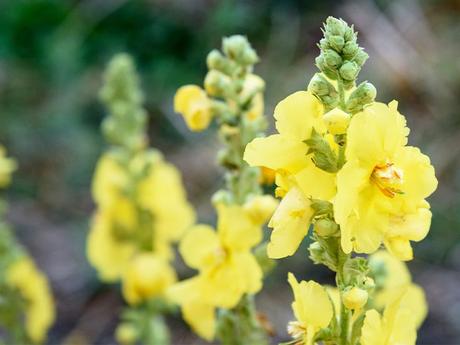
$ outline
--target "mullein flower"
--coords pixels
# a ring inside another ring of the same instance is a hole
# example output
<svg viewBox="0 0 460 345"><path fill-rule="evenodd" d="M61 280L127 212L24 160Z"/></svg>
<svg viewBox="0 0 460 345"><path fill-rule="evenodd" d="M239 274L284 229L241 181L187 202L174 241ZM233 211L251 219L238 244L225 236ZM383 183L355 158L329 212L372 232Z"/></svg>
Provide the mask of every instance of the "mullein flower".
<svg viewBox="0 0 460 345"><path fill-rule="evenodd" d="M216 232L212 227L205 225L197 225L189 230L180 243L179 250L187 265L198 270L198 275L178 283L170 289L169 294L170 298L181 306L184 318L197 334L208 340L214 339L215 330L215 308L221 308L230 309L236 306L244 294L257 292L261 289L263 273L255 257L251 251L262 239L262 227L277 204L269 201L267 197L261 196L255 198L244 205L228 205L224 203L217 203L218 224Z"/></svg>
<svg viewBox="0 0 460 345"><path fill-rule="evenodd" d="M152 152L145 152L135 157L128 168L142 173L140 178L133 182L128 171L116 159L113 155L107 154L103 156L97 166L93 186L93 196L98 208L92 222L92 227L88 240L88 255L92 264L98 269L101 279L108 281L114 281L120 278L135 253L143 250L143 247L151 247L156 254L167 260L172 258L171 244L178 240L189 226L193 224L195 217L194 212L187 200L182 184L180 175L176 168L162 159L160 155ZM147 217L150 224L144 225L142 217Z"/></svg>
<svg viewBox="0 0 460 345"><path fill-rule="evenodd" d="M167 290L176 280L176 274L174 270L166 260L152 253L145 252L134 256L130 261L122 277L122 286L123 296L129 304L135 305L153 298L159 298L164 297Z"/></svg>
<svg viewBox="0 0 460 345"><path fill-rule="evenodd" d="M428 309L426 298L422 288L413 282L409 270L405 264L384 250L380 250L369 257L369 263L372 272L378 283L373 302L376 308L381 310L402 292L405 291L405 295L401 303L405 308L409 309L414 316L417 328L419 328L427 315Z"/></svg>
<svg viewBox="0 0 460 345"><path fill-rule="evenodd" d="M407 146L407 137L409 130L406 126L406 120L397 110L397 103L393 102L387 105L375 102L353 117L347 133L346 163L337 175L337 194L333 202L335 219L341 228L342 249L348 254L351 250L362 253L373 253L384 242L389 251L401 259L409 261L412 257L412 251L409 241L421 241L426 235L430 226L431 214L428 204L424 200L436 189L437 183L430 160L415 147Z"/></svg>
<svg viewBox="0 0 460 345"><path fill-rule="evenodd" d="M205 91L198 86L194 85L187 85L178 89L174 98L174 111L182 115L189 129L193 131L202 131L208 127L212 119L211 102Z"/></svg>
<svg viewBox="0 0 460 345"><path fill-rule="evenodd" d="M55 312L53 299L48 281L44 275L36 266L29 256L23 255L11 264L7 269L5 273L6 277L6 284L11 288L17 291L24 302L25 313L25 330L28 336L33 343L43 343L46 339L47 333L55 318Z"/></svg>
<svg viewBox="0 0 460 345"><path fill-rule="evenodd" d="M333 306L326 290L319 284L313 281L304 281L298 282L292 273L289 273L288 280L294 294L294 301L292 307L296 321L291 321L288 325L288 332L294 339L293 345L310 345L314 344L315 336L320 330L328 326L333 316Z"/></svg>
<svg viewBox="0 0 460 345"><path fill-rule="evenodd" d="M310 198L315 198L328 200L335 195L335 175L324 171L318 168L309 156L309 146L304 142L311 137L312 131L326 133L326 126L322 118L323 108L320 102L309 92L300 91L289 96L278 104L275 110L276 127L279 133L263 138L257 138L246 146L244 158L250 165L268 168L277 172L277 184L280 188L279 193L284 197L268 226L273 228L271 242L268 247L269 256L273 258L280 258L291 255L294 253L307 233L313 211L310 205Z"/></svg>
<svg viewBox="0 0 460 345"><path fill-rule="evenodd" d="M374 308L366 312L364 322L361 331L361 345L396 345L400 344L411 345L416 343L416 322L415 317L410 309L403 307L403 303L406 293L402 292L391 301L386 307L381 316Z"/></svg>

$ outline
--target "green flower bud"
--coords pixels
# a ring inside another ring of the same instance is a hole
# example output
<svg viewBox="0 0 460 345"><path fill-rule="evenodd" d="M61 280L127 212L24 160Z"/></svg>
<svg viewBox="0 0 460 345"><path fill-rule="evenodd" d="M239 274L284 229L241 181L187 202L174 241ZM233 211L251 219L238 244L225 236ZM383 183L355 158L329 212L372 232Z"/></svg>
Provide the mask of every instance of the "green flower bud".
<svg viewBox="0 0 460 345"><path fill-rule="evenodd" d="M326 64L329 68L334 70L338 68L342 62L342 59L338 53L331 49L328 49L323 52L324 56L324 60Z"/></svg>
<svg viewBox="0 0 460 345"><path fill-rule="evenodd" d="M326 78L324 78L321 74L317 73L316 73L310 81L309 85L308 86L308 90L318 96L324 96L329 94L332 87L334 86L328 82Z"/></svg>
<svg viewBox="0 0 460 345"><path fill-rule="evenodd" d="M330 47L327 39L326 38L322 38L320 41L319 45L320 49L325 50L325 49L329 49Z"/></svg>
<svg viewBox="0 0 460 345"><path fill-rule="evenodd" d="M353 114L362 110L364 106L374 101L376 96L376 89L371 83L367 82L363 82L353 91L348 100L346 105L347 111Z"/></svg>
<svg viewBox="0 0 460 345"><path fill-rule="evenodd" d="M345 41L352 41L352 40L356 41L357 36L355 32L354 33L354 28L352 24L351 26L347 26L347 27L343 36L344 36Z"/></svg>
<svg viewBox="0 0 460 345"><path fill-rule="evenodd" d="M223 73L216 70L210 70L207 74L204 81L204 86L207 93L212 96L218 96L216 97L222 96L228 93L231 87L231 79Z"/></svg>
<svg viewBox="0 0 460 345"><path fill-rule="evenodd" d="M343 37L342 36L334 35L330 37L328 41L330 46L335 50L340 53L345 44L345 41Z"/></svg>
<svg viewBox="0 0 460 345"><path fill-rule="evenodd" d="M345 80L350 81L351 81L355 80L360 70L360 67L354 62L350 61L346 61L340 68L339 72L341 77Z"/></svg>
<svg viewBox="0 0 460 345"><path fill-rule="evenodd" d="M374 280L370 277L366 277L366 278L363 283L363 287L368 290L371 290L375 288L375 284Z"/></svg>
<svg viewBox="0 0 460 345"><path fill-rule="evenodd" d="M347 27L347 23L344 21L340 19L335 18L331 16L329 16L326 20L325 28L326 32L331 34L334 35L342 36L345 34Z"/></svg>
<svg viewBox="0 0 460 345"><path fill-rule="evenodd" d="M338 230L338 225L333 221L329 219L325 218L316 221L314 225L314 231L320 236L324 237L328 237L334 235Z"/></svg>
<svg viewBox="0 0 460 345"><path fill-rule="evenodd" d="M228 64L227 60L218 50L214 49L208 54L207 59L207 65L209 69L215 69L221 71L225 71L227 68Z"/></svg>
<svg viewBox="0 0 460 345"><path fill-rule="evenodd" d="M323 54L320 54L317 58L316 56L315 62L318 68L329 78L333 80L337 79L337 75L336 72L328 67L325 61Z"/></svg>
<svg viewBox="0 0 460 345"><path fill-rule="evenodd" d="M359 48L358 44L354 41L350 41L346 42L342 50L342 52L346 58L351 58L355 56L358 53L359 49Z"/></svg>
<svg viewBox="0 0 460 345"><path fill-rule="evenodd" d="M222 39L224 44L222 44L224 53L231 59L236 61L244 65L249 65L254 64L258 61L258 57L256 53L252 48L249 43L246 37L241 35L236 35Z"/></svg>
<svg viewBox="0 0 460 345"><path fill-rule="evenodd" d="M366 61L369 57L369 55L361 49L360 49L357 54L353 57L353 61L359 65L359 66L363 66Z"/></svg>

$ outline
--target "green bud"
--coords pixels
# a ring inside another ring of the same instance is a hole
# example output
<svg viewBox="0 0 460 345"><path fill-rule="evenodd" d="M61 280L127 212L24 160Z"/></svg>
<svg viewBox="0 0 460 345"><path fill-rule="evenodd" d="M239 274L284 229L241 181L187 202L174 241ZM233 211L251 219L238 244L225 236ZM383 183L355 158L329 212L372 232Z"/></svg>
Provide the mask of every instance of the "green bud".
<svg viewBox="0 0 460 345"><path fill-rule="evenodd" d="M320 74L316 73L310 81L308 85L308 90L318 96L325 96L330 94L332 90L335 90L333 85L325 78Z"/></svg>
<svg viewBox="0 0 460 345"><path fill-rule="evenodd" d="M322 38L320 41L319 45L320 49L325 50L325 49L329 49L330 47L327 39L326 38Z"/></svg>
<svg viewBox="0 0 460 345"><path fill-rule="evenodd" d="M320 236L324 237L328 237L333 235L336 234L339 228L337 224L333 221L329 219L325 218L324 218L317 220L314 225L314 231Z"/></svg>
<svg viewBox="0 0 460 345"><path fill-rule="evenodd" d="M370 277L366 277L363 282L363 287L368 290L373 290L375 288L375 284L374 280Z"/></svg>
<svg viewBox="0 0 460 345"><path fill-rule="evenodd" d="M347 27L347 23L344 21L340 19L335 18L331 16L330 16L326 19L325 30L326 32L335 35L343 36L345 34Z"/></svg>
<svg viewBox="0 0 460 345"><path fill-rule="evenodd" d="M356 41L357 36L355 32L354 33L354 28L352 24L351 26L347 26L346 31L345 29L344 37L345 41L352 41L352 40Z"/></svg>
<svg viewBox="0 0 460 345"><path fill-rule="evenodd" d="M337 79L337 75L336 72L328 67L325 61L324 56L325 55L321 54L317 57L316 56L315 62L318 68L329 78L333 80Z"/></svg>
<svg viewBox="0 0 460 345"><path fill-rule="evenodd" d="M359 66L363 66L366 61L369 57L369 55L361 49L360 49L357 54L353 57L353 61L357 63Z"/></svg>
<svg viewBox="0 0 460 345"><path fill-rule="evenodd" d="M331 69L335 70L339 67L342 62L342 59L339 54L335 51L331 49L328 49L323 52L324 56L324 60L327 66Z"/></svg>
<svg viewBox="0 0 460 345"><path fill-rule="evenodd" d="M350 61L346 61L340 68L339 72L341 77L345 80L350 81L354 81L356 78L360 70L360 67L354 62Z"/></svg>
<svg viewBox="0 0 460 345"><path fill-rule="evenodd" d="M350 41L346 42L342 50L342 52L346 58L351 58L355 56L358 52L359 51L359 47L357 43L353 41Z"/></svg>
<svg viewBox="0 0 460 345"><path fill-rule="evenodd" d="M328 40L331 47L338 52L342 52L341 51L345 44L345 41L343 37L342 36L334 35L333 35Z"/></svg>
<svg viewBox="0 0 460 345"><path fill-rule="evenodd" d="M348 100L346 107L348 112L353 114L362 110L364 106L374 101L376 96L376 89L371 83L367 82L363 82L353 91Z"/></svg>
<svg viewBox="0 0 460 345"><path fill-rule="evenodd" d="M241 35L235 35L223 39L223 45L222 43L224 53L231 59L236 61L244 65L250 65L254 64L258 61L258 57L256 53L250 45L246 37Z"/></svg>
<svg viewBox="0 0 460 345"><path fill-rule="evenodd" d="M207 74L204 81L204 86L207 93L212 96L223 96L229 92L231 88L231 79L226 75L216 70L210 70Z"/></svg>
<svg viewBox="0 0 460 345"><path fill-rule="evenodd" d="M222 72L228 74L230 74L232 69L231 62L222 55L218 50L214 49L208 54L207 59L207 65L210 70L214 69Z"/></svg>

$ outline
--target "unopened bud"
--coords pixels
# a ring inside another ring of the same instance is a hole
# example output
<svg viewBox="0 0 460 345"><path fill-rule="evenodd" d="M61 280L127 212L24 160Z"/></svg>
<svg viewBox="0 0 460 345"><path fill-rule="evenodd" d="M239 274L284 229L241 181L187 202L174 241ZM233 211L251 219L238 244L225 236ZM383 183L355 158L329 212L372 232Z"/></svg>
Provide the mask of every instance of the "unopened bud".
<svg viewBox="0 0 460 345"><path fill-rule="evenodd" d="M335 18L331 16L329 16L326 20L325 28L327 33L329 33L333 35L337 35L342 36L345 34L347 27L347 23L340 19Z"/></svg>
<svg viewBox="0 0 460 345"><path fill-rule="evenodd" d="M324 237L328 237L334 235L338 230L338 225L333 221L329 219L323 218L325 219L320 219L315 222L314 227L314 231L320 236Z"/></svg>
<svg viewBox="0 0 460 345"><path fill-rule="evenodd" d="M341 66L339 71L340 75L344 80L351 81L355 80L360 70L360 68L355 62L347 61Z"/></svg>
<svg viewBox="0 0 460 345"><path fill-rule="evenodd" d="M347 102L347 111L353 114L362 110L364 106L374 101L377 93L376 89L371 83L367 82L363 82L353 91L349 98Z"/></svg>
<svg viewBox="0 0 460 345"><path fill-rule="evenodd" d="M324 60L326 64L329 68L334 69L334 70L338 68L342 62L342 60L339 54L335 51L331 49L328 49L323 52L324 54Z"/></svg>
<svg viewBox="0 0 460 345"><path fill-rule="evenodd" d="M346 133L350 120L350 114L349 114L338 108L334 108L328 112L323 116L323 120L328 128L329 133L336 135L342 134Z"/></svg>
<svg viewBox="0 0 460 345"><path fill-rule="evenodd" d="M321 50L329 49L330 47L327 39L326 38L322 38L320 41L319 45Z"/></svg>
<svg viewBox="0 0 460 345"><path fill-rule="evenodd" d="M229 77L222 73L216 70L210 70L207 74L204 81L204 86L208 94L212 96L222 96L226 94L229 90L231 86L231 81Z"/></svg>
<svg viewBox="0 0 460 345"><path fill-rule="evenodd" d="M210 70L213 69L218 70L222 72L228 72L228 62L227 60L218 50L214 49L208 54L207 59L207 65Z"/></svg>
<svg viewBox="0 0 460 345"><path fill-rule="evenodd" d="M357 287L353 287L353 288L343 293L343 304L344 304L346 308L353 310L357 310L362 308L367 302L368 298L368 292L365 290L361 289Z"/></svg>
<svg viewBox="0 0 460 345"><path fill-rule="evenodd" d="M360 66L363 66L366 61L369 57L369 55L361 49L362 50L359 50L357 54L353 57L353 61L357 63L359 67Z"/></svg>
<svg viewBox="0 0 460 345"><path fill-rule="evenodd" d="M309 85L308 86L308 90L318 96L324 96L329 94L332 87L333 90L333 85L325 78L320 74L316 73L310 81Z"/></svg>
<svg viewBox="0 0 460 345"><path fill-rule="evenodd" d="M235 35L223 39L223 50L228 57L244 65L250 65L255 63L258 61L258 57L256 53L250 45L246 37L241 35Z"/></svg>
<svg viewBox="0 0 460 345"><path fill-rule="evenodd" d="M345 45L345 41L343 37L342 36L334 35L328 39L329 44L332 48L338 52L340 52L344 46Z"/></svg>
<svg viewBox="0 0 460 345"><path fill-rule="evenodd" d="M135 344L138 338L138 333L136 329L132 324L126 323L121 323L116 329L115 337L118 343L122 345L128 345Z"/></svg>
<svg viewBox="0 0 460 345"><path fill-rule="evenodd" d="M350 41L346 42L342 50L342 54L343 53L345 57L350 58L354 57L358 52L359 48L358 44L354 41Z"/></svg>

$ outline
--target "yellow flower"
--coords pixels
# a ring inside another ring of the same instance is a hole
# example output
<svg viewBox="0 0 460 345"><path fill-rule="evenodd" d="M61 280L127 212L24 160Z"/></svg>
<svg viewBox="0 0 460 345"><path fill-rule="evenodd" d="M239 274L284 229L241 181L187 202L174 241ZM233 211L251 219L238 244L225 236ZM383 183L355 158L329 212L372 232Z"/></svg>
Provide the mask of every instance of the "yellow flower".
<svg viewBox="0 0 460 345"><path fill-rule="evenodd" d="M333 308L327 292L321 285L313 281L304 281L298 282L292 273L289 273L288 280L292 288L294 295L294 301L292 304L292 308L297 321L291 321L288 326L288 333L297 341L296 344L303 345L308 345L313 344L314 338L318 331L328 326L333 316Z"/></svg>
<svg viewBox="0 0 460 345"><path fill-rule="evenodd" d="M191 205L187 200L186 192L183 186L182 179L179 171L173 165L161 160L152 163L152 168L147 176L139 183L137 193L140 206L144 209L150 211L153 216L153 228L154 234L153 238L154 250L167 258L171 258L173 254L170 250L170 244L179 240L190 226L195 223L195 212Z"/></svg>
<svg viewBox="0 0 460 345"><path fill-rule="evenodd" d="M6 151L4 147L0 145L0 187L4 187L8 185L10 183L11 179L11 175L14 170L16 170L16 164L15 160L6 157Z"/></svg>
<svg viewBox="0 0 460 345"><path fill-rule="evenodd" d="M6 280L8 285L18 290L25 302L25 327L28 337L35 343L41 343L45 341L48 330L54 321L55 317L55 312L53 299L48 282L43 273L39 271L33 262L29 257L25 256L16 261L7 269L6 276Z"/></svg>
<svg viewBox="0 0 460 345"><path fill-rule="evenodd" d="M346 163L337 175L337 194L334 200L334 211L335 219L341 228L342 249L347 253L354 251L362 253L371 253L377 250L383 240L390 251L402 259L407 260L412 258L412 252L409 241L419 241L425 237L429 229L431 216L428 204L424 200L436 189L437 183L429 158L414 147L406 146L409 130L406 126L405 118L397 111L397 103L393 102L388 105L375 103L365 108L362 112L355 115L351 121L347 134Z"/></svg>
<svg viewBox="0 0 460 345"><path fill-rule="evenodd" d="M311 203L297 187L293 187L288 192L279 205L269 223L269 227L273 228L271 235L270 242L267 247L268 256L275 259L293 255L308 232L310 222L314 210L310 207Z"/></svg>
<svg viewBox="0 0 460 345"><path fill-rule="evenodd" d="M142 248L152 246L155 254L167 259L171 259L173 255L171 244L179 239L188 227L195 222L195 213L186 198L180 175L176 168L163 160L158 153L150 151L145 151L137 155L123 168L112 155L108 154L102 157L96 171L93 186L93 196L96 202L98 209L93 219L88 239L87 247L89 260L97 270L102 280L109 281L115 281L120 278L132 256Z"/></svg>
<svg viewBox="0 0 460 345"><path fill-rule="evenodd" d="M249 109L245 112L245 116L250 120L254 120L259 118L263 116L264 110L264 104L263 95L262 91L263 91L265 87L265 83L263 79L258 76L253 74L250 74L246 76L241 94L242 99L246 100L253 96L252 103Z"/></svg>
<svg viewBox="0 0 460 345"><path fill-rule="evenodd" d="M408 345L416 344L416 324L414 315L410 310L402 305L404 298L404 293L400 293L397 297L392 300L386 307L382 317L375 309L366 311L364 323L361 330L361 345L399 345L401 344Z"/></svg>
<svg viewBox="0 0 460 345"><path fill-rule="evenodd" d="M170 289L169 294L170 298L182 307L184 318L199 335L206 339L210 340L214 337L215 313L215 308L223 308L230 309L236 306L244 294L257 292L261 289L263 273L250 250L262 240L261 225L267 220L260 217L263 213L257 212L254 218L254 209L245 205L227 205L223 203L217 203L218 218L217 231L206 225L198 225L189 230L180 243L179 250L187 265L199 271L198 276L188 279L177 284ZM265 212L266 217L270 216Z"/></svg>
<svg viewBox="0 0 460 345"><path fill-rule="evenodd" d="M190 130L195 131L202 131L208 127L212 118L211 106L211 102L205 91L198 86L194 85L187 85L178 89L174 98L174 111L181 114Z"/></svg>
<svg viewBox="0 0 460 345"><path fill-rule="evenodd" d="M428 312L428 307L425 295L422 288L413 282L409 270L405 264L384 250L380 250L370 256L369 260L370 266L378 270L382 268L384 273L383 281L383 285L380 289L376 291L374 303L378 309L382 309L391 301L399 295L402 291L406 291L403 299L401 303L405 308L409 309L414 316L417 329L422 324Z"/></svg>
<svg viewBox="0 0 460 345"><path fill-rule="evenodd" d="M122 281L123 285L123 295L129 304L136 304L154 297L160 297L164 295L167 288L173 284L176 280L176 276L175 272L168 262L161 258L150 252L144 252L133 257L127 266L126 270L123 275Z"/></svg>
<svg viewBox="0 0 460 345"><path fill-rule="evenodd" d="M322 119L323 105L309 92L300 91L289 96L278 104L275 110L276 127L279 133L265 138L257 138L247 145L243 158L252 166L260 166L276 171L277 195L287 198L281 202L270 223L274 230L272 234L272 243L268 248L270 257L281 258L293 254L302 240L306 236L313 211L310 207L309 197L327 200L331 199L335 193L335 175L317 168L308 155L308 146L303 142L310 138L313 128L319 133L326 133L326 127Z"/></svg>

